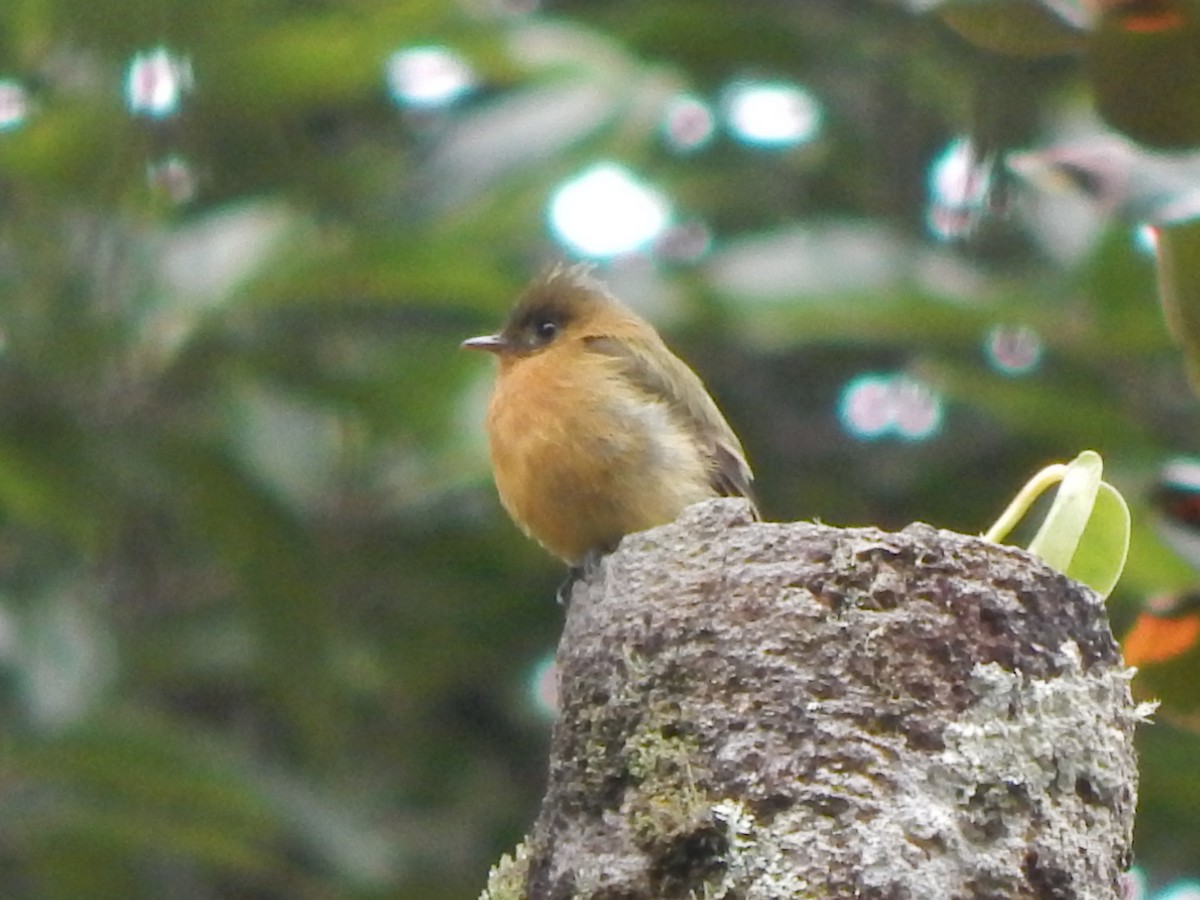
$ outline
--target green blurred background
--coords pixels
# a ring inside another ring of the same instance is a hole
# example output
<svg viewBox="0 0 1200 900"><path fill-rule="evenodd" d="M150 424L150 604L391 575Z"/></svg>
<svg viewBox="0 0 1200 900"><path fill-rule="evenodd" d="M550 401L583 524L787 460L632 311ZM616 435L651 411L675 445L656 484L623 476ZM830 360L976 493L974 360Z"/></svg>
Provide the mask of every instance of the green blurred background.
<svg viewBox="0 0 1200 900"><path fill-rule="evenodd" d="M488 867L532 824L543 783L549 727L543 684L563 614L552 602L562 569L507 522L491 487L482 432L491 361L457 350L461 339L493 329L524 282L549 261L592 257L612 288L653 320L703 376L747 446L768 517L898 527L914 520L979 533L1034 470L1094 447L1134 507L1135 536L1127 574L1110 603L1120 632L1146 597L1191 586L1199 576L1155 539L1145 497L1166 458L1200 451L1198 407L1158 304L1154 258L1139 222L1173 216L1196 184L1187 156L1150 160L1104 131L1093 108L1137 138L1173 147L1194 142L1195 97L1170 94L1165 119L1115 83L1145 84L1109 22L1090 21L1073 3L629 0L537 4L536 0L155 0L5 0L0 15L0 888L3 898L466 898L482 890ZM1161 724L1146 728L1137 858L1155 887L1200 871L1200 738Z"/></svg>

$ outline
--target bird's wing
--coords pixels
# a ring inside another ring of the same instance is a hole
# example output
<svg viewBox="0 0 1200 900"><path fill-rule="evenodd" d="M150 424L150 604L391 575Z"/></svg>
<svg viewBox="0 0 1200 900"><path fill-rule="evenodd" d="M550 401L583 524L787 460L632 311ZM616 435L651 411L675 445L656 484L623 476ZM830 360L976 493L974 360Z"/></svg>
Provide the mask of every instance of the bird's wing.
<svg viewBox="0 0 1200 900"><path fill-rule="evenodd" d="M696 374L684 363L663 346L654 356L636 351L628 339L594 335L585 339L590 350L604 354L620 361L624 375L641 390L666 402L668 406L701 442L713 463L711 480L714 489L720 496L739 496L748 499L758 510L752 487L753 475L740 442Z"/></svg>

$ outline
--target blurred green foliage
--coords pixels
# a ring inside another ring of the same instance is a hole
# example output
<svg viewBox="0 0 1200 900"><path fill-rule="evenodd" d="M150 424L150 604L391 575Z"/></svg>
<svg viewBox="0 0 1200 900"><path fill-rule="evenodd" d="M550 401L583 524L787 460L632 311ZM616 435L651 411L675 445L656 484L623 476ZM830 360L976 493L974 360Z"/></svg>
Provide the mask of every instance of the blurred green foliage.
<svg viewBox="0 0 1200 900"><path fill-rule="evenodd" d="M556 642L558 567L506 522L492 493L480 431L488 368L456 343L493 326L527 277L557 255L543 220L549 191L583 166L613 158L639 170L712 234L712 249L691 259L621 260L599 274L657 321L704 376L746 443L769 516L896 527L914 519L979 532L1035 469L1092 446L1135 506L1165 454L1196 451L1200 416L1155 302L1154 268L1122 223L1074 199L1041 198L1002 182L999 205L959 244L936 244L926 234L925 173L947 140L971 132L999 150L1048 142L1089 103L1081 60L1068 56L993 56L930 17L884 2L591 2L525 12L521 3L363 0L353 3L9 0L0 7L0 78L23 86L29 113L0 137L0 892L7 898L459 898L478 894L490 864L526 830L541 792L548 726L530 700L529 678ZM797 80L821 100L826 122L818 140L790 151L748 147L721 133L704 149L678 153L662 136L663 106L685 90L719 105L722 86L740 76ZM1197 739L1174 733L1148 741L1140 857L1167 875L1200 858L1200 780L1178 777ZM835 415L848 381L875 371L904 372L939 391L947 409L941 431L929 441L856 440ZM394 50L444 45L470 62L476 89L447 110L401 109L386 92L385 65ZM132 55L162 46L187 61L194 80L176 116L131 116L122 89ZM1185 586L1197 575L1158 545L1138 507L1129 569L1112 602L1120 625L1145 594ZM1045 343L1041 364L1023 376L988 367L983 346L995 326L1031 326ZM1057 232L1084 235L1064 250Z"/></svg>

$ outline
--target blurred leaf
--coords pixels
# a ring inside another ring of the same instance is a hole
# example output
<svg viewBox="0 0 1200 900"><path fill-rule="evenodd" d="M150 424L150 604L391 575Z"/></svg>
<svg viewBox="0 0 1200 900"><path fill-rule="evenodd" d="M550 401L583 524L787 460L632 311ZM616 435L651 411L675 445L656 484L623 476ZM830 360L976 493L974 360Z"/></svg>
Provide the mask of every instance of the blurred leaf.
<svg viewBox="0 0 1200 900"><path fill-rule="evenodd" d="M1159 149L1178 149L1200 146L1200 11L1192 0L1171 0L1150 4L1115 1L1104 5L1104 14L1089 39L1088 62L1097 109L1106 121L1136 141Z"/></svg>
<svg viewBox="0 0 1200 900"><path fill-rule="evenodd" d="M260 687L275 698L283 722L291 723L304 754L326 755L334 744L339 720L327 677L328 643L332 628L332 613L323 594L319 563L309 538L293 517L270 494L223 451L193 443L165 442L155 449L154 463L160 468L159 477L169 478L173 494L182 501L186 525L194 539L210 545L245 584L244 600L255 621L255 631L260 637Z"/></svg>
<svg viewBox="0 0 1200 900"><path fill-rule="evenodd" d="M1200 754L1200 736L1161 723L1138 728L1137 747L1139 758L1139 848L1139 855L1142 865L1160 867L1158 871L1195 872L1195 860L1200 858L1200 832L1194 828L1196 810L1200 804L1200 779L1195 779L1195 762Z"/></svg>
<svg viewBox="0 0 1200 900"><path fill-rule="evenodd" d="M106 697L114 681L116 653L112 635L104 622L87 604L89 587L86 583L74 583L35 600L14 623L16 638L12 652L15 658L14 671L25 711L35 727L53 732L69 726L97 709Z"/></svg>
<svg viewBox="0 0 1200 900"><path fill-rule="evenodd" d="M1103 210L1120 216L1124 222L1133 224L1177 222L1200 214L1200 154L1193 153L1169 155L1149 150L1116 133L1104 131L1009 155L1006 160L1010 170L1038 188L1048 191L1074 190L1089 198Z"/></svg>
<svg viewBox="0 0 1200 900"><path fill-rule="evenodd" d="M47 403L39 409L7 409L7 415L0 414L0 515L54 532L83 548L91 547L101 536L102 523L109 510L109 501L97 480L97 460L87 434L61 410L55 410Z"/></svg>
<svg viewBox="0 0 1200 900"><path fill-rule="evenodd" d="M338 417L293 394L270 390L258 385L244 384L235 387L231 401L233 417L237 420L233 436L240 457L250 471L292 509L298 512L317 503L333 486L342 443Z"/></svg>
<svg viewBox="0 0 1200 900"><path fill-rule="evenodd" d="M1194 390L1200 393L1200 219L1164 226L1156 230L1159 267L1159 289L1165 315L1173 337L1181 348Z"/></svg>
<svg viewBox="0 0 1200 900"><path fill-rule="evenodd" d="M1119 615L1114 615L1114 631L1131 621L1135 610L1143 599L1150 596L1180 592L1194 583L1197 574L1178 554L1168 549L1152 527L1153 516L1147 511L1133 519L1129 555L1122 579L1122 588L1133 593L1122 603L1110 604ZM1118 592L1114 599L1120 601L1122 592Z"/></svg>
<svg viewBox="0 0 1200 900"><path fill-rule="evenodd" d="M1081 49L1085 42L1083 29L1087 16L1083 6L1068 0L946 0L936 6L937 13L946 24L976 45L993 52L1033 57L1057 55Z"/></svg>
<svg viewBox="0 0 1200 900"><path fill-rule="evenodd" d="M214 746L161 721L100 721L51 739L24 739L7 747L7 766L16 780L6 805L14 814L19 803L20 814L8 815L0 826L8 842L32 843L36 855L52 851L59 841L115 849L127 858L152 849L177 854L222 868L264 873L281 865L276 846L282 829L246 775L228 754L213 752Z"/></svg>
<svg viewBox="0 0 1200 900"><path fill-rule="evenodd" d="M105 198L117 187L109 176L115 165L129 164L137 159L141 141L125 128L118 117L119 111L114 98L77 97L67 98L45 110L36 109L27 126L12 134L0 134L0 170L10 176L20 176L20 190L37 192L44 198L90 196Z"/></svg>

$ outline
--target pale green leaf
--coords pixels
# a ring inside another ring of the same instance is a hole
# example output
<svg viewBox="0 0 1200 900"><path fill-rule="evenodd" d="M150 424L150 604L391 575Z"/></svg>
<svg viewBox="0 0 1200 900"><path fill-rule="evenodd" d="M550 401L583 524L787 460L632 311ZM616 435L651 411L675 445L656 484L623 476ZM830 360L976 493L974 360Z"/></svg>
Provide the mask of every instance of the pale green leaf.
<svg viewBox="0 0 1200 900"><path fill-rule="evenodd" d="M1101 482L1095 498L1095 503L1077 548L1064 574L1092 588L1106 598L1117 582L1123 570L1130 543L1131 519L1127 504L1119 492L1107 483Z"/></svg>
<svg viewBox="0 0 1200 900"><path fill-rule="evenodd" d="M1066 573L1088 523L1100 486L1103 466L1100 455L1089 450L1081 453L1068 465L1051 508L1028 549L1060 572Z"/></svg>

